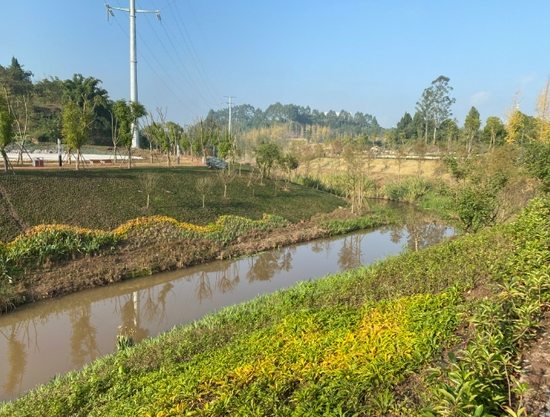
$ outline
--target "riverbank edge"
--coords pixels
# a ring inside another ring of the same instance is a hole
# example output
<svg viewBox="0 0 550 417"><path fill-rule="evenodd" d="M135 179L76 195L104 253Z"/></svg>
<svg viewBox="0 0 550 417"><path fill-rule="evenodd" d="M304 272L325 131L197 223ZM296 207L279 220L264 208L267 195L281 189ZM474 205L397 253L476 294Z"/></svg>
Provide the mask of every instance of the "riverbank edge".
<svg viewBox="0 0 550 417"><path fill-rule="evenodd" d="M256 231L239 236L228 245L202 238L166 239L155 237L145 240L134 237L122 242L111 251L62 262L47 262L24 271L11 288L12 294L0 298L0 314L6 314L22 305L47 299L61 297L75 292L107 285L130 279L189 267L218 259L228 259L254 255L265 251L336 235L348 233L363 228L372 228L389 224L392 220L387 213L373 212L361 217L345 209L341 208L329 213L320 213L308 221L303 221L274 229L268 232Z"/></svg>
<svg viewBox="0 0 550 417"><path fill-rule="evenodd" d="M0 405L0 412L24 412L32 409L37 413L45 411L46 403L39 399L51 398L50 406L65 408L70 401L73 406L84 405L82 397L90 390L108 390L109 378L123 382L141 373L163 368L163 364L187 362L206 349L217 349L258 328L264 327L297 309L305 312L314 311L330 303L343 303L347 305L359 305L369 300L385 300L417 293L438 293L453 285L461 285L464 291L465 301L471 305L477 300L492 300L497 306L502 302L491 289L498 281L504 285L512 270L520 273L513 276L521 281L523 275L537 270L536 264L516 270L525 255L524 250L533 253L529 235L535 230L544 230L539 243L540 253L548 257L549 232L547 203L544 216L539 216L520 225L493 228L476 235L450 240L443 244L417 252L409 252L378 263L371 267L363 268L279 291L220 311L192 324L175 329L118 354L107 356L85 368L55 379L17 401ZM457 330L464 349L470 345L475 329L474 312L469 311L470 320L466 319ZM400 396L428 389L424 380L416 378L414 383L400 385ZM436 355L437 366L444 370L452 361L450 353L448 359ZM517 259L510 264L505 255L514 255ZM454 349L453 356L461 357L460 348ZM96 395L96 401L105 404L109 397L101 399ZM513 349L517 358L518 344ZM537 333L530 330L531 338Z"/></svg>

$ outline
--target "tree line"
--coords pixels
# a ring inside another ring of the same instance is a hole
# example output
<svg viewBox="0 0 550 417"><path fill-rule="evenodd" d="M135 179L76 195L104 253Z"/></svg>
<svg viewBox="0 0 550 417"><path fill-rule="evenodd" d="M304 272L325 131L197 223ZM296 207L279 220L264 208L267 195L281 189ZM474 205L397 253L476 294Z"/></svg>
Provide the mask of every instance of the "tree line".
<svg viewBox="0 0 550 417"><path fill-rule="evenodd" d="M450 85L450 78L443 76L438 76L423 92L415 107L414 116L406 112L394 128L385 130L384 141L388 146L396 148L420 142L444 151L464 153L469 156L472 152L486 151L507 143L514 143L520 145L526 145L533 142L550 143L550 83L545 85L538 98L535 106L536 116L530 116L519 110L520 92L516 93L511 106L505 113L505 119L494 116L487 117L484 123L478 110L472 105L462 124L457 118L453 118L451 106L455 103L455 99L450 96L453 89Z"/></svg>
<svg viewBox="0 0 550 417"><path fill-rule="evenodd" d="M332 110L324 112L318 110L292 104L284 105L278 102L269 106L265 111L248 104L236 105L231 108L231 120L243 133L281 125L288 125L287 132L289 137L297 137L318 142L325 139L315 134L323 128L330 132L329 138L333 138L345 136L374 135L380 134L383 130L374 116L357 111L354 115L343 109L339 112ZM228 125L229 119L229 107L215 111L211 109L207 115L222 125Z"/></svg>

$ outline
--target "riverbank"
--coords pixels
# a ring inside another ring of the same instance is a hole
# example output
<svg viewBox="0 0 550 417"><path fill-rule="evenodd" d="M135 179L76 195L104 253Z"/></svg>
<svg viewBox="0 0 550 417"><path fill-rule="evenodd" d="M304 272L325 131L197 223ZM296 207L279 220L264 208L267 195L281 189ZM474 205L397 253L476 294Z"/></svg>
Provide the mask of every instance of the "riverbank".
<svg viewBox="0 0 550 417"><path fill-rule="evenodd" d="M333 212L314 216L312 220L290 224L282 219L267 217L265 221L257 222L236 219L236 223L227 223L215 234L188 233L169 221L143 218L136 223L144 223L126 232L119 242L97 249L93 254L81 256L85 242L65 249L59 245L63 239L76 239L79 233L89 234L94 232L68 230L69 236L52 238L48 236L37 238L31 235L29 245L20 240L12 250L19 255L4 255L13 265L10 270L4 272L11 282L4 281L0 288L0 311L7 311L22 304L65 295L79 291L105 285L140 276L187 267L217 259L225 259L251 255L268 250L332 235L345 233L358 229L383 225L390 221L387 215L377 211L361 218L345 209L337 209ZM22 259L17 263L14 256L18 256ZM36 263L36 257L45 259ZM24 250L32 251L25 256ZM56 233L54 229L45 233ZM37 254L47 252L46 256ZM54 246L59 253L55 254Z"/></svg>
<svg viewBox="0 0 550 417"><path fill-rule="evenodd" d="M1 416L56 415L60 416L151 415L276 415L307 414L420 415L445 415L449 413L507 415L507 407L522 416L524 390L514 382L519 378L522 348L534 338L550 297L550 285L537 277L547 275L550 243L549 201L536 200L512 223L485 230L474 236L464 236L418 252L409 252L368 267L310 282L223 310L200 321L131 347L131 334L120 334L120 353L103 358L81 371L57 378L15 402L4 404L0 409Z"/></svg>

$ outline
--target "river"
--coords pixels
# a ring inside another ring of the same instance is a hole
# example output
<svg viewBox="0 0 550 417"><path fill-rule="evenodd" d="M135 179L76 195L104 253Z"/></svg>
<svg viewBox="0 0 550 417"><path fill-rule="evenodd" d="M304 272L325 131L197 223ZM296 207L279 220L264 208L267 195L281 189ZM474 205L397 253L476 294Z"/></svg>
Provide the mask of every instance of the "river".
<svg viewBox="0 0 550 417"><path fill-rule="evenodd" d="M134 279L109 286L80 292L57 299L48 300L24 306L8 314L0 315L0 356L3 360L0 369L0 400L11 400L23 395L27 390L47 381L57 374L62 374L81 367L97 358L115 351L115 342L120 326L134 331L134 338L137 342L170 329L177 325L190 323L224 307L252 299L258 295L291 286L301 281L314 279L370 263L406 249L417 250L438 242L453 234L453 229L434 223L416 214L408 217L402 225L360 232L288 247L237 260L218 261L181 270Z"/></svg>

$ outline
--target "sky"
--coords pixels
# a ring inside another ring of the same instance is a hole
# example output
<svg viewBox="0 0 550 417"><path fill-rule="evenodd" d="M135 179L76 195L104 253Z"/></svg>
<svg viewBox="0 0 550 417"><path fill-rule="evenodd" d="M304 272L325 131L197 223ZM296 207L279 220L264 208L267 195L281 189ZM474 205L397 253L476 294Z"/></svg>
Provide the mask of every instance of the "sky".
<svg viewBox="0 0 550 417"><path fill-rule="evenodd" d="M406 111L413 115L423 92L440 74L449 77L455 103L451 110L461 126L472 105L477 108L483 120L490 116L505 117L517 91L521 91L520 110L533 116L536 99L550 75L550 54L546 51L550 38L550 2L541 0L520 1L494 0L315 0L136 0L136 9L161 11L159 21L154 13L138 13L136 18L137 36L138 100L149 110L162 109L168 119L183 125L193 123L213 109L227 108L229 95L233 104L248 104L263 110L273 103L293 104L323 111L361 112L375 116L382 127L394 127ZM33 76L35 82L48 77L71 78L76 73L100 79L112 100L129 99L129 14L115 9L107 21L105 2L98 0L0 1L0 65L9 66L13 55ZM112 7L129 8L129 0L109 0Z"/></svg>

